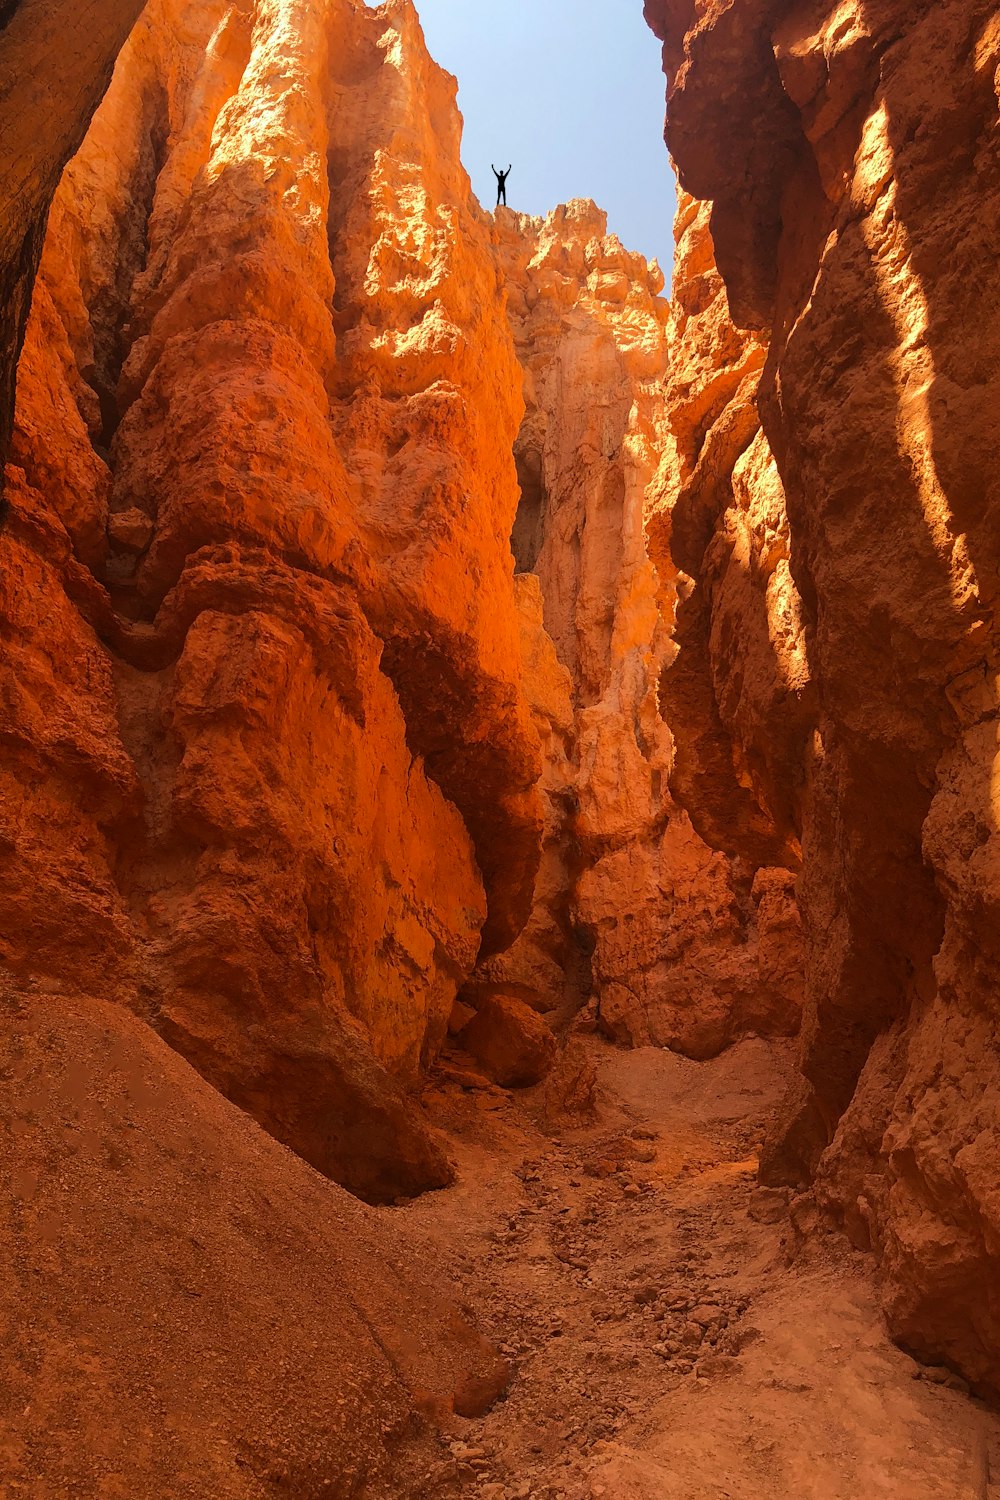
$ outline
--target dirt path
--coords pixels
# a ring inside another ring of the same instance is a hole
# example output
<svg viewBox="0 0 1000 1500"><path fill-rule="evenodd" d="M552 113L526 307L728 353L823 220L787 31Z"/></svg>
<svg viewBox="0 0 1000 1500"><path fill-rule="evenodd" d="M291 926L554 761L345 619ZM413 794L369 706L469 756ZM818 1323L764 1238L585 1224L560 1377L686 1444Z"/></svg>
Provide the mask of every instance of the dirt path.
<svg viewBox="0 0 1000 1500"><path fill-rule="evenodd" d="M791 1263L783 1242L788 1222L764 1223L775 1206L755 1185L756 1152L791 1065L787 1051L747 1041L714 1063L698 1065L654 1049L628 1053L588 1040L599 1082L597 1119L554 1132L539 1125L539 1100L444 1080L429 1098L434 1119L449 1132L461 1168L458 1186L400 1210L460 1285L470 1306L517 1370L507 1399L483 1420L457 1423L451 1438L460 1494L493 1500L857 1500L890 1495L900 1500L998 1500L989 1480L991 1452L1000 1477L998 1422L977 1402L928 1378L884 1336L868 1261L837 1237Z"/></svg>

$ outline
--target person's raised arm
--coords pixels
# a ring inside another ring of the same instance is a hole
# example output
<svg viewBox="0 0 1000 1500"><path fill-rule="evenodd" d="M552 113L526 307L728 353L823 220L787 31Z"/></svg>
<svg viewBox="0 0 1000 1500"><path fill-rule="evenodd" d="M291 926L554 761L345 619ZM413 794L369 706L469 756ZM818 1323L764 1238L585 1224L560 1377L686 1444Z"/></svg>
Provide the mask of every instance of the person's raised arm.
<svg viewBox="0 0 1000 1500"><path fill-rule="evenodd" d="M491 164L491 166L495 176L500 177L500 173L496 169L495 165Z"/></svg>

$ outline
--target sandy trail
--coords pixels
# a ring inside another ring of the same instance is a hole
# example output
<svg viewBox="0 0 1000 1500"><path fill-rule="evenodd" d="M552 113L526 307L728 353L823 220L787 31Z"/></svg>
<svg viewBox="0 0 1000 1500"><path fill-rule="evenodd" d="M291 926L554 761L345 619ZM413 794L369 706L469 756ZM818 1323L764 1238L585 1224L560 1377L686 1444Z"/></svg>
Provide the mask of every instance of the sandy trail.
<svg viewBox="0 0 1000 1500"><path fill-rule="evenodd" d="M1000 1430L995 1416L962 1393L931 1380L884 1335L869 1260L834 1236L803 1255L792 1257L787 1220L758 1222L773 1207L755 1184L756 1152L792 1065L783 1047L748 1040L711 1064L697 1064L654 1049L624 1053L591 1038L584 1043L599 1073L598 1114L590 1124L543 1129L537 1098L442 1080L428 1098L436 1124L448 1130L460 1168L458 1185L398 1211L455 1278L467 1302L517 1370L508 1397L483 1420L457 1423L449 1438L459 1465L460 1493L495 1500L861 1500L889 1495L901 1500L996 1500L989 1469L1000 1477Z"/></svg>

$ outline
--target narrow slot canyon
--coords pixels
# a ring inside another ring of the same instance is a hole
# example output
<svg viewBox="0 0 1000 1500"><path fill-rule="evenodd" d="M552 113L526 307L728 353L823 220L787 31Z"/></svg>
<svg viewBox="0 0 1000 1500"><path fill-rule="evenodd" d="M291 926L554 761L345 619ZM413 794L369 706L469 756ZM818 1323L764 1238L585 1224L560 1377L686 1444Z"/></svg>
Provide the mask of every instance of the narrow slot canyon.
<svg viewBox="0 0 1000 1500"><path fill-rule="evenodd" d="M623 244L596 202L576 197L541 217L478 202L464 166L456 81L429 54L415 0L0 0L0 1033L2 1209L0 1495L113 1500L996 1500L1000 1495L1000 864L997 420L1000 371L1000 14L992 0L629 0L663 48L668 156L678 179L673 275Z"/></svg>

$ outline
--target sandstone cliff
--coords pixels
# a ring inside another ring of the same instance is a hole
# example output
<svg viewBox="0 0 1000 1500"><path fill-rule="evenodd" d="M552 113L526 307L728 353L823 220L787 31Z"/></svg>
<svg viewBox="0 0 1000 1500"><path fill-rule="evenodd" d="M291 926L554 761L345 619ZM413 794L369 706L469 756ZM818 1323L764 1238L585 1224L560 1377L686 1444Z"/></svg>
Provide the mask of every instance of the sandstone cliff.
<svg viewBox="0 0 1000 1500"><path fill-rule="evenodd" d="M657 685L675 651L669 631L677 604L676 571L666 558L658 575L649 558L643 527L646 500L664 489L663 465L675 447L669 373L672 325L659 268L623 248L593 203L573 202L541 220L503 210L496 217L516 350L525 372L526 415L515 446L522 496L512 537L525 620L526 691L558 734L545 738L548 835L532 920L518 944L480 970L478 982L516 989L544 1008L578 1005L593 994L602 1030L622 1042L669 1046L695 1057L710 1056L746 1032L793 1034L799 1022L802 955L789 874L711 849L667 786L685 741L672 705L662 714ZM537 669L555 649L565 685ZM537 645L540 622L553 645Z"/></svg>
<svg viewBox="0 0 1000 1500"><path fill-rule="evenodd" d="M509 539L519 497L512 448L524 407L489 230L459 164L454 84L428 60L413 7L296 0L153 0L123 51L110 89L54 200L19 371L6 526L0 534L0 952L5 1056L10 1062L4 1238L12 1373L5 1405L5 1479L35 1488L245 1497L285 1485L301 1495L419 1494L458 1482L427 1420L480 1413L504 1389L509 1371L440 1293L441 1274L415 1243L342 1192L383 1203L449 1182L453 1169L418 1100L457 994L482 954L511 942L529 915L541 838L538 741L525 695ZM99 66L84 49L79 73L97 101Z"/></svg>
<svg viewBox="0 0 1000 1500"><path fill-rule="evenodd" d="M621 247L594 206L577 202L543 220L482 214L461 167L453 82L429 60L410 0L372 10L355 0L152 0L122 54L113 83L53 203L19 374L3 565L5 783L1 956L16 981L118 1001L145 1019L213 1084L317 1168L366 1198L384 1201L449 1181L450 1167L414 1100L460 993L475 1002L500 991L564 1020L592 998L607 1034L708 1056L747 1031L790 1032L798 1026L799 941L784 842L719 848L667 782L684 777L688 707L657 702L677 597L672 565L656 573L647 555L642 514L683 440L663 398L672 324L658 271Z"/></svg>
<svg viewBox="0 0 1000 1500"><path fill-rule="evenodd" d="M140 11L144 0L5 0L0 6L0 134L3 141L0 165L0 302L4 314L0 331L0 476L8 455L18 362L46 229L48 211L65 164L78 147L109 82L116 57Z"/></svg>
<svg viewBox="0 0 1000 1500"><path fill-rule="evenodd" d="M428 59L413 7L298 0L153 0L123 51L110 92L59 187L20 369L9 526L2 543L4 771L3 961L15 979L117 1000L143 1016L209 1080L319 1169L372 1199L446 1182L450 1168L408 1097L443 1038L453 999L481 953L509 944L528 918L540 849L539 748L524 695L509 542L518 496L512 448L522 413L520 384L487 226L459 163L454 83Z"/></svg>
<svg viewBox="0 0 1000 1500"><path fill-rule="evenodd" d="M997 740L995 422L998 321L988 290L997 248L999 28L987 0L765 4L647 0L646 13L665 42L669 143L684 188L711 210L682 201L680 235L701 250L681 261L675 299L683 312L674 359L697 395L689 439L680 441L676 514L654 506L649 537L654 560L670 559L696 582L664 700L693 705L691 759L676 764L673 790L715 848L778 849L790 869L802 853L798 887L808 951L802 1086L765 1164L772 1181L814 1182L817 1199L882 1265L890 1326L911 1349L957 1366L984 1392L1000 1390L1000 1313L995 1306L997 1213L995 765Z"/></svg>

